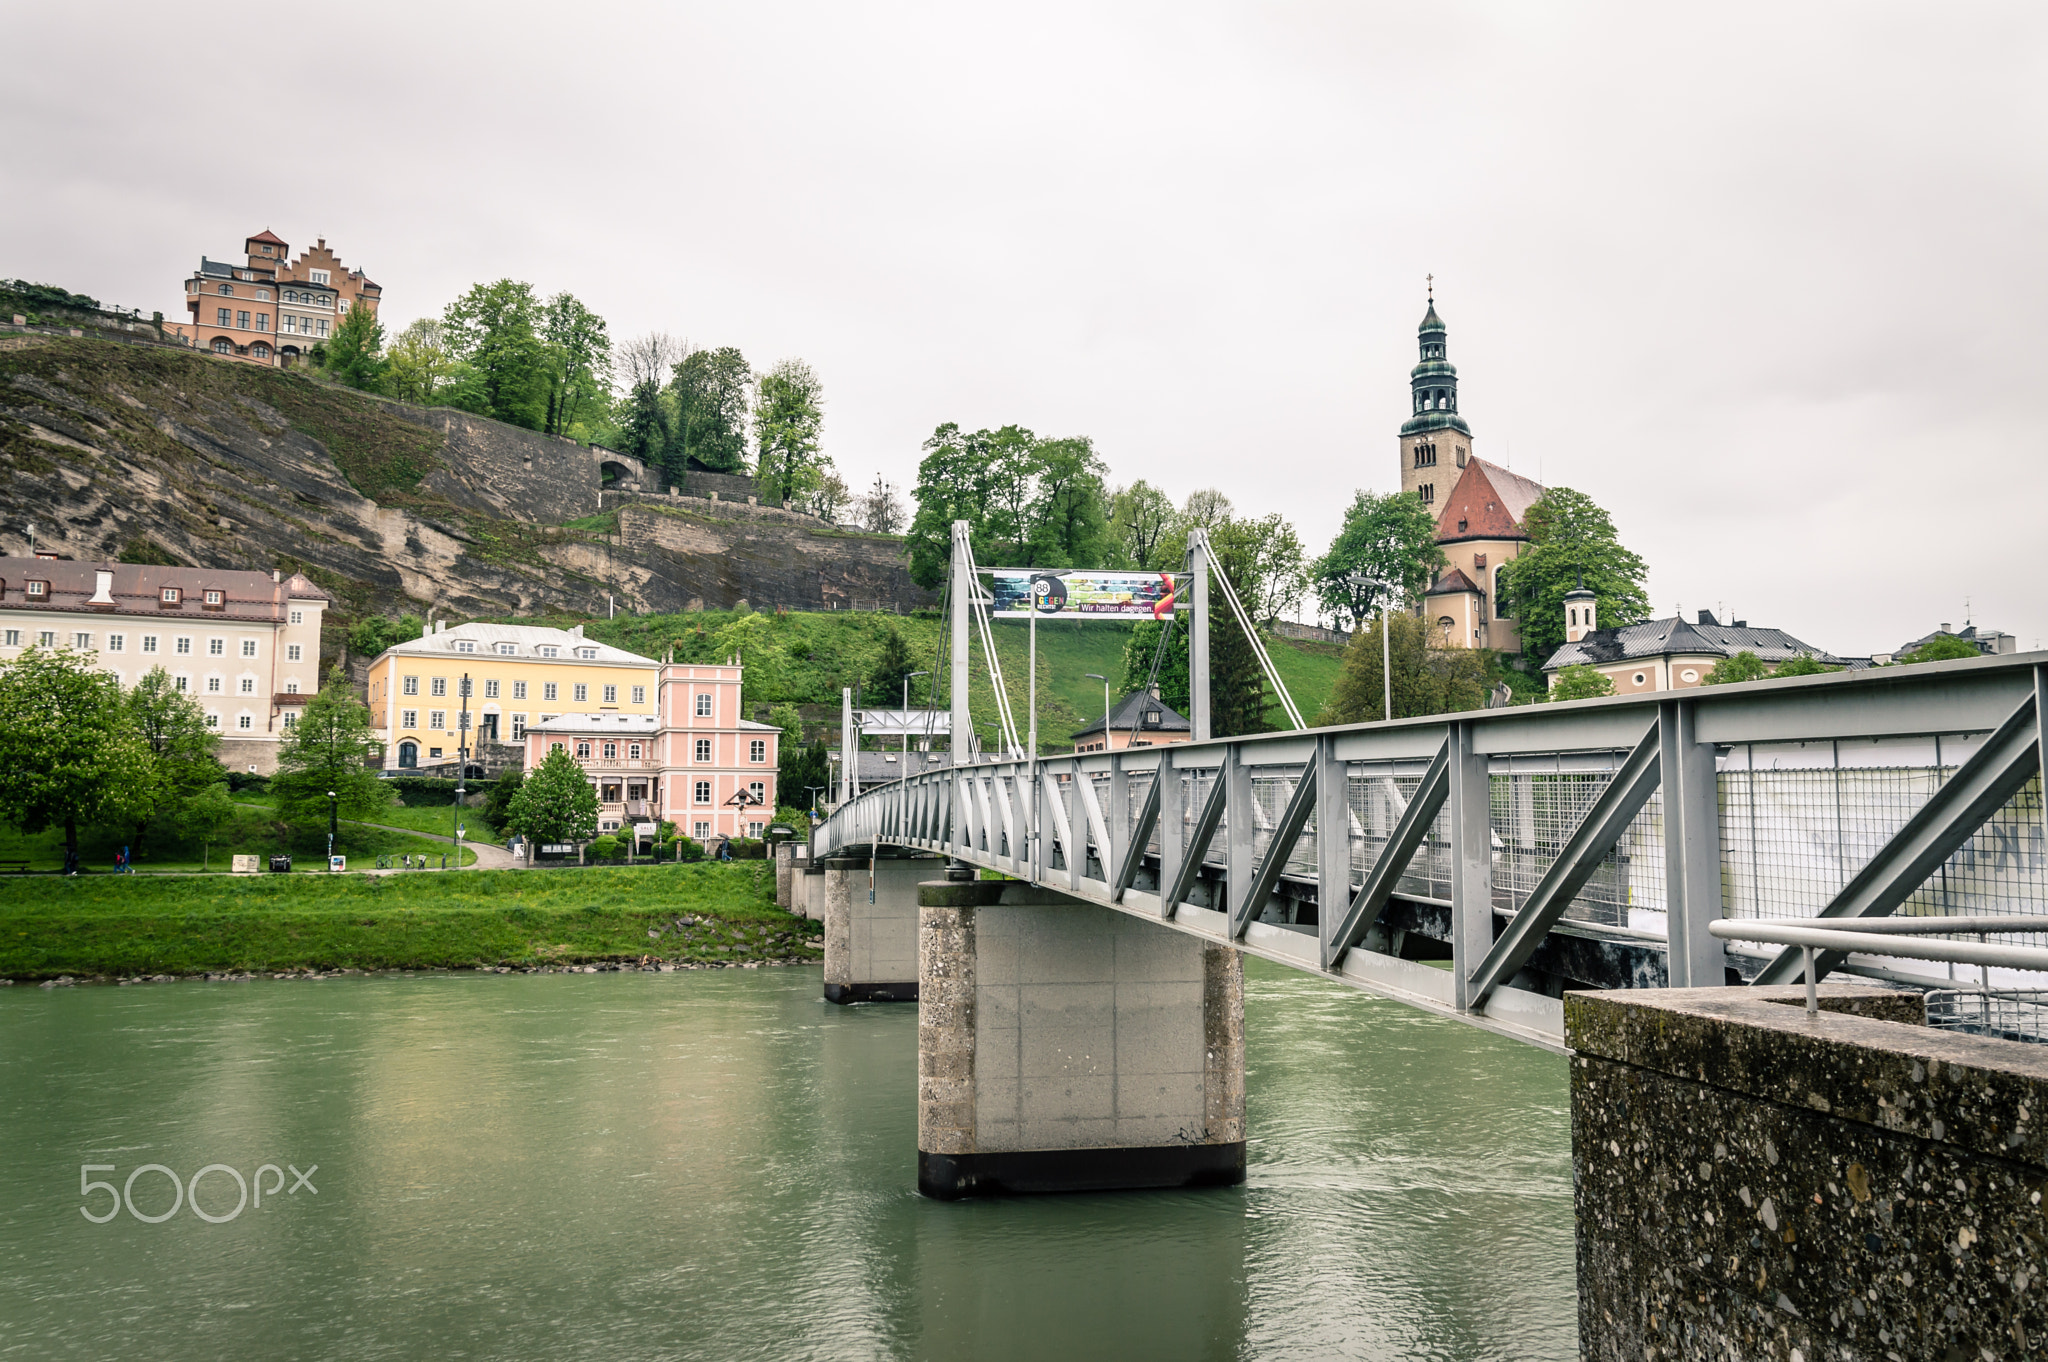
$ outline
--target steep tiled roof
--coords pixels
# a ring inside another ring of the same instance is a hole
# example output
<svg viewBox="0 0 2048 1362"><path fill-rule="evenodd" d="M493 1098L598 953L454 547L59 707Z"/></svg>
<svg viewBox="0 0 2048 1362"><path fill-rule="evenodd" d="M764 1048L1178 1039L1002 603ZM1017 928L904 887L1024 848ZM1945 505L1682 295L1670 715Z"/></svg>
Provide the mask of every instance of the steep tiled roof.
<svg viewBox="0 0 2048 1362"><path fill-rule="evenodd" d="M288 244L267 229L262 232L247 238L248 241L281 246Z"/></svg>
<svg viewBox="0 0 2048 1362"><path fill-rule="evenodd" d="M1730 656L1748 650L1767 663L1787 661L1800 654L1810 654L1827 665L1846 665L1850 662L1801 641L1783 630L1713 624L1692 624L1677 616L1594 631L1578 642L1564 644L1544 665L1545 672L1582 664L1603 664L1678 655Z"/></svg>
<svg viewBox="0 0 2048 1362"><path fill-rule="evenodd" d="M1507 482L1519 498L1526 488L1536 487L1504 470L1477 459L1470 460L1443 505L1435 533L1439 542L1473 539L1512 539L1527 538L1520 521L1520 511L1526 509L1527 501L1515 501L1496 487L1496 479Z"/></svg>
<svg viewBox="0 0 2048 1362"><path fill-rule="evenodd" d="M1476 458L1472 461L1484 469L1490 481L1518 526L1523 524L1528 509L1546 490L1542 485L1501 466Z"/></svg>
<svg viewBox="0 0 2048 1362"><path fill-rule="evenodd" d="M1191 732L1191 722L1145 690L1141 690L1127 695L1112 707L1109 720L1111 730L1128 732L1135 726L1141 725L1143 731L1168 732ZM1103 731L1104 723L1099 719L1072 735L1076 739ZM1157 722L1141 722L1140 715L1155 712L1161 716Z"/></svg>
<svg viewBox="0 0 2048 1362"><path fill-rule="evenodd" d="M223 618L250 621L281 622L290 600L326 602L327 597L304 576L294 575L279 582L263 572L13 557L0 557L0 601L7 610L87 611L166 618ZM100 572L110 574L107 599L94 603ZM165 587L179 587L180 601L166 608L161 598ZM48 590L41 596L27 596L25 582L46 581ZM219 608L205 608L204 591L219 590L223 598Z"/></svg>
<svg viewBox="0 0 2048 1362"><path fill-rule="evenodd" d="M1479 594L1481 591L1462 570L1453 568L1442 577L1424 595L1431 596L1468 593Z"/></svg>

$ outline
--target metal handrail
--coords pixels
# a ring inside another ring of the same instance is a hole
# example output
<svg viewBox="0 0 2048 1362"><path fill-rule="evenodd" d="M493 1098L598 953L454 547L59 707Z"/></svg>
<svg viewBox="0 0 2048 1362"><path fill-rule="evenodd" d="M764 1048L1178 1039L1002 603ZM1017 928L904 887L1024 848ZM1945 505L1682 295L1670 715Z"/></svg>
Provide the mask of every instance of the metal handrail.
<svg viewBox="0 0 2048 1362"><path fill-rule="evenodd" d="M1808 1014L1817 1013L1817 973L1814 967L1815 953L1825 951L1899 957L1945 963L2048 972L2048 948L1980 942L1929 940L1917 934L1929 930L1912 926L1913 919L1840 923L1824 928L1806 924L1723 918L1708 924L1708 931L1718 939L1756 941L1794 947L1802 952ZM1951 925L1947 929L1984 933L2037 932L2048 928L2048 919L1980 918L1938 919L1946 923L1976 922L2020 925L1970 926ZM1914 935L1912 940L1886 939Z"/></svg>

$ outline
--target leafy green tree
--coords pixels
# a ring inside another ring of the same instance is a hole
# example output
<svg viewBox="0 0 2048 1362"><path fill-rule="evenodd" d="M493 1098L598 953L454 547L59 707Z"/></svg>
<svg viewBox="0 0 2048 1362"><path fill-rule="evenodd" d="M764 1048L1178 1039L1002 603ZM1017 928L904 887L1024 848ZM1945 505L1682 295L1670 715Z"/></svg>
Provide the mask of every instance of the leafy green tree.
<svg viewBox="0 0 2048 1362"><path fill-rule="evenodd" d="M1422 593L1447 561L1436 543L1436 518L1417 497L1397 492L1380 495L1359 489L1345 515L1343 525L1327 552L1308 570L1321 608L1333 615L1350 620L1354 632L1381 604L1393 605ZM1370 580L1356 587L1349 580L1355 573Z"/></svg>
<svg viewBox="0 0 2048 1362"><path fill-rule="evenodd" d="M443 311L442 332L448 347L466 367L452 395L453 404L508 423L539 430L547 416L549 357L540 333L544 312L530 284L503 278L493 284L477 284Z"/></svg>
<svg viewBox="0 0 2048 1362"><path fill-rule="evenodd" d="M420 638L423 633L423 623L418 615L407 613L394 620L378 616L370 616L357 620L350 626L347 638L349 651L356 656L374 658L390 647Z"/></svg>
<svg viewBox="0 0 2048 1362"><path fill-rule="evenodd" d="M541 313L541 332L545 348L545 402L544 432L556 435L566 435L586 413L594 410L602 402L611 382L611 341L605 320L566 291L549 299Z"/></svg>
<svg viewBox="0 0 2048 1362"><path fill-rule="evenodd" d="M1570 488L1553 487L1527 509L1524 520L1531 544L1505 566L1500 591L1518 624L1525 652L1540 665L1565 643L1565 595L1582 584L1595 594L1599 616L1609 628L1646 619L1649 607L1643 584L1648 570L1641 558L1620 544L1609 515L1589 497Z"/></svg>
<svg viewBox="0 0 2048 1362"><path fill-rule="evenodd" d="M886 627L879 656L870 675L868 693L872 698L870 702L878 706L894 708L903 704L903 683L910 673L919 669L899 629L891 624Z"/></svg>
<svg viewBox="0 0 2048 1362"><path fill-rule="evenodd" d="M446 399L459 374L459 362L449 348L439 318L422 318L410 323L392 341L385 355L384 390L396 399L424 406L439 405Z"/></svg>
<svg viewBox="0 0 2048 1362"><path fill-rule="evenodd" d="M1774 677L1785 677L1824 674L1845 670L1840 666L1822 664L1813 654L1801 653L1780 664L1773 673Z"/></svg>
<svg viewBox="0 0 2048 1362"><path fill-rule="evenodd" d="M1366 620L1346 649L1339 678L1324 709L1312 720L1317 726L1377 721L1385 718L1386 659L1390 651L1394 718L1408 718L1478 709L1486 704L1490 655L1479 649L1432 649L1427 625L1406 611L1394 611L1388 618L1386 648L1383 652L1379 619Z"/></svg>
<svg viewBox="0 0 2048 1362"><path fill-rule="evenodd" d="M1244 607L1254 620L1269 627L1281 614L1297 605L1307 587L1307 568L1303 547L1296 531L1277 512L1255 520L1228 518L1210 530L1210 539L1219 563L1231 562L1230 579Z"/></svg>
<svg viewBox="0 0 2048 1362"><path fill-rule="evenodd" d="M1220 737L1269 732L1277 726L1270 715L1276 703L1252 643L1232 611L1218 600L1221 591L1212 587L1209 650L1211 736ZM1213 541L1217 567L1231 578L1233 584L1257 580L1256 546L1249 541L1221 537ZM1255 608L1247 601L1247 612Z"/></svg>
<svg viewBox="0 0 2048 1362"><path fill-rule="evenodd" d="M671 366L670 394L677 417L662 456L676 486L692 460L713 471L737 474L746 473L749 400L756 380L740 349L730 346L690 351Z"/></svg>
<svg viewBox="0 0 2048 1362"><path fill-rule="evenodd" d="M523 770L509 769L502 772L486 789L484 802L480 809L481 816L497 833L502 834L509 825L509 805L524 781Z"/></svg>
<svg viewBox="0 0 2048 1362"><path fill-rule="evenodd" d="M0 819L32 835L57 825L64 829L67 873L78 868L78 827L128 818L149 797L151 757L122 698L118 683L84 654L30 648L11 661L0 662Z"/></svg>
<svg viewBox="0 0 2048 1362"><path fill-rule="evenodd" d="M366 391L380 391L386 363L382 356L384 330L371 308L356 305L344 313L324 352L323 366L346 386Z"/></svg>
<svg viewBox="0 0 2048 1362"><path fill-rule="evenodd" d="M1142 690L1146 685L1156 657L1159 664L1156 683L1161 701L1185 717L1192 717L1189 651L1186 613L1180 611L1162 657L1159 651L1163 623L1141 621L1134 625L1124 652L1118 690L1125 694Z"/></svg>
<svg viewBox="0 0 2048 1362"><path fill-rule="evenodd" d="M369 710L357 699L345 678L336 670L319 692L308 700L295 724L286 730L278 752L278 770L269 783L283 822L303 826L323 825L329 820L331 791L340 818L366 820L392 804L392 791L369 766L382 756L382 744L374 737Z"/></svg>
<svg viewBox="0 0 2048 1362"><path fill-rule="evenodd" d="M1967 659L1983 656L1982 650L1969 641L1953 635L1938 635L1920 648L1896 658L1893 665L1910 665L1937 661Z"/></svg>
<svg viewBox="0 0 2048 1362"><path fill-rule="evenodd" d="M801 360L789 359L780 362L758 379L753 418L758 459L757 476L763 489L784 506L793 506L819 486L832 461L821 451L823 387L813 370Z"/></svg>
<svg viewBox="0 0 2048 1362"><path fill-rule="evenodd" d="M809 788L827 785L827 748L822 739L806 744L803 739L801 714L794 705L777 705L771 712L770 721L782 731L777 750L778 760L777 789L787 808L777 810L777 821L790 821L787 815L791 810L808 807L810 800ZM801 829L807 826L807 821L797 821L793 825Z"/></svg>
<svg viewBox="0 0 2048 1362"><path fill-rule="evenodd" d="M653 380L642 380L634 385L620 402L614 418L619 431L619 449L649 464L662 466L668 486L685 487L684 470L680 464L670 465L662 456L668 446L670 422L663 391Z"/></svg>
<svg viewBox="0 0 2048 1362"><path fill-rule="evenodd" d="M1117 560L1120 565L1143 570L1177 571L1182 564L1176 556L1169 562L1162 550L1178 516L1178 510L1166 493L1141 479L1110 494L1110 527L1120 551Z"/></svg>
<svg viewBox="0 0 2048 1362"><path fill-rule="evenodd" d="M208 725L202 708L187 694L181 691L161 666L151 668L123 697L123 705L149 757L132 811L132 843L139 849L154 816L177 810L200 792L226 780L226 770L216 756L220 738Z"/></svg>
<svg viewBox="0 0 2048 1362"><path fill-rule="evenodd" d="M1590 665L1579 664L1562 668L1554 674L1544 699L1551 702L1561 702L1615 695L1616 691L1610 678Z"/></svg>
<svg viewBox="0 0 2048 1362"><path fill-rule="evenodd" d="M595 790L582 769L565 748L555 748L528 774L507 805L507 825L527 840L529 862L536 844L576 843L590 840L597 832L599 806Z"/></svg>
<svg viewBox="0 0 2048 1362"><path fill-rule="evenodd" d="M1116 549L1109 525L1104 478L1106 469L1088 437L1036 440L1032 446L1034 497L1030 512L1033 551L1031 565L1080 568L1101 566Z"/></svg>
<svg viewBox="0 0 2048 1362"><path fill-rule="evenodd" d="M1704 676L1701 685L1734 684L1762 679L1770 675L1769 667L1752 651L1741 650L1721 661Z"/></svg>
<svg viewBox="0 0 2048 1362"><path fill-rule="evenodd" d="M202 870L210 869L210 847L224 830L232 826L237 812L225 781L208 785L186 798L179 807L179 819L184 831L201 839L203 849Z"/></svg>
<svg viewBox="0 0 2048 1362"><path fill-rule="evenodd" d="M926 442L912 496L916 509L906 537L913 581L929 589L937 587L949 574L951 557L951 524L957 520L969 523L971 546L978 562L994 565L998 552L990 431L963 432L956 423L941 424Z"/></svg>

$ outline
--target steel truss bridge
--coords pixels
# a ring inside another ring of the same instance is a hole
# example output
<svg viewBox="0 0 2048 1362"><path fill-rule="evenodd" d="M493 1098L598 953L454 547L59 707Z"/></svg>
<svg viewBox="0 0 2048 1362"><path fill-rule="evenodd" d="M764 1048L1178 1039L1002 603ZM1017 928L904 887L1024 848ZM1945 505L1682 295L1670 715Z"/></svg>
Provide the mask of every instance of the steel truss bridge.
<svg viewBox="0 0 2048 1362"><path fill-rule="evenodd" d="M921 773L845 800L813 833L814 856L943 855L1549 1048L1561 1048L1564 989L1798 983L1807 973L1800 948L1717 937L1715 922L2037 913L2048 945L2048 893L2041 786L2048 655L2039 653L1046 758L986 760ZM1822 950L1814 977L1836 970L1948 986L1955 967ZM967 733L965 592L954 592L954 734Z"/></svg>

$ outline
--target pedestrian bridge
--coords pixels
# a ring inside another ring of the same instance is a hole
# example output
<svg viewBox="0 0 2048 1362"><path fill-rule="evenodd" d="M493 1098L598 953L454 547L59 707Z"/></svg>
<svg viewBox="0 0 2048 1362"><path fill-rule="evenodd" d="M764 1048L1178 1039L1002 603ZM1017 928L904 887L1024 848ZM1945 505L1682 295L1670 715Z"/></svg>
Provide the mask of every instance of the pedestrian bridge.
<svg viewBox="0 0 2048 1362"><path fill-rule="evenodd" d="M839 805L813 834L813 857L851 867L853 893L885 909L873 886L909 870L884 863L924 854L1009 877L1011 898L1093 906L1550 1048L1562 1048L1564 990L1798 983L1805 973L1799 948L1717 937L1714 922L1997 914L2048 914L2040 772L2048 654L2029 654L1165 746L944 768L864 793ZM1988 972L1823 952L1815 968L1968 988L1994 982Z"/></svg>

